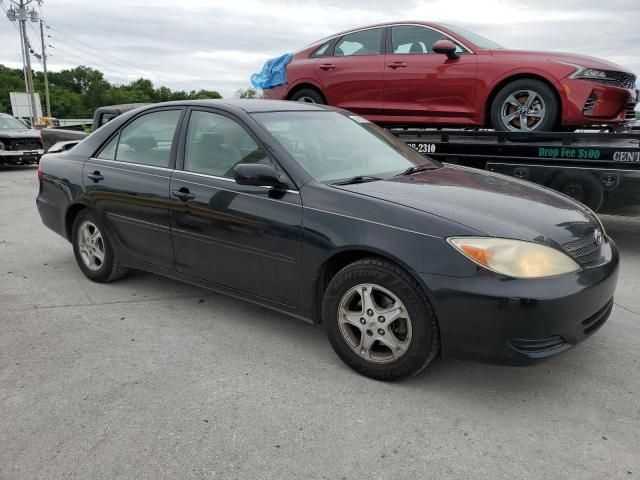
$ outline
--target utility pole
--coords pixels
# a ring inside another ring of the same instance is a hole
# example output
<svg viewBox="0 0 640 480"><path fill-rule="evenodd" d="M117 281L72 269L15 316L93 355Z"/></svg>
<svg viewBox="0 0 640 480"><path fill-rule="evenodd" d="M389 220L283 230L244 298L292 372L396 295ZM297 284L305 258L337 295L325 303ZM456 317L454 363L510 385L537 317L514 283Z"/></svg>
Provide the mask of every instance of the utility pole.
<svg viewBox="0 0 640 480"><path fill-rule="evenodd" d="M47 57L44 37L43 28L43 21L41 18L40 21L41 48L42 55L43 69L44 76L45 92L46 107L47 117L51 117L50 101L49 92L48 78L47 69Z"/></svg>
<svg viewBox="0 0 640 480"><path fill-rule="evenodd" d="M13 0L13 2L18 8L11 7L6 13L10 21L18 21L20 34L26 87L30 105L31 121L31 126L34 127L37 121L37 113L34 89L33 86L33 79L30 56L30 47L26 29L26 22L28 17L34 22L38 20L38 13L32 8L29 12L26 7L35 0Z"/></svg>
<svg viewBox="0 0 640 480"><path fill-rule="evenodd" d="M37 115L34 90L33 85L33 80L29 48L29 43L26 31L27 12L25 8L25 0L20 0L19 21L24 44L28 84L27 85L27 92L29 96L30 102L32 120L31 127L34 128L37 121ZM28 0L27 5L31 2Z"/></svg>

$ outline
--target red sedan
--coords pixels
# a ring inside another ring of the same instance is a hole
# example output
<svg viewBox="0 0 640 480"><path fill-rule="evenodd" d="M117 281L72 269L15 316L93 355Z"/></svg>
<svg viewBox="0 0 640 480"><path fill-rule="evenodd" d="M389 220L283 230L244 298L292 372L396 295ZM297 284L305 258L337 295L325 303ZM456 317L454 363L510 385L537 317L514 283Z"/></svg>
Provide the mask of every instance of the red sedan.
<svg viewBox="0 0 640 480"><path fill-rule="evenodd" d="M287 83L264 91L265 98L293 100L333 105L358 113L376 123L388 125L418 125L492 127L498 130L525 131L543 131L599 125L619 126L635 118L634 110L638 97L633 73L614 63L582 55L504 49L495 43L461 28L448 25L422 22L403 22L370 26L327 37L296 53L286 68Z"/></svg>

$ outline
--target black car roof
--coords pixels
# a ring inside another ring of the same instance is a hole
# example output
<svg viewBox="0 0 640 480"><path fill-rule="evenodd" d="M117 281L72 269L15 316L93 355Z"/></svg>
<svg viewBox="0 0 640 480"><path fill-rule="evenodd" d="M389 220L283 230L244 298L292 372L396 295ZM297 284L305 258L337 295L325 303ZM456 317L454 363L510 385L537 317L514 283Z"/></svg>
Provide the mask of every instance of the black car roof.
<svg viewBox="0 0 640 480"><path fill-rule="evenodd" d="M334 110L333 108L322 105L291 101L255 99L212 99L210 100L200 100L178 101L150 104L149 108L167 105L181 105L226 108L232 110L237 109L249 113L275 112L282 111L317 111Z"/></svg>

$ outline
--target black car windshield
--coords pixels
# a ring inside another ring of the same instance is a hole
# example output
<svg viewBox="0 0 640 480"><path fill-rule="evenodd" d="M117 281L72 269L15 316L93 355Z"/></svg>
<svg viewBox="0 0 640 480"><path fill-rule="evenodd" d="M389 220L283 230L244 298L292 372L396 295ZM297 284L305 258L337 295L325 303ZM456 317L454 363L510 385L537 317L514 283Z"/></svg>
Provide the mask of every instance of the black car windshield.
<svg viewBox="0 0 640 480"><path fill-rule="evenodd" d="M3 114L0 118L0 130L23 130L28 129L28 127L16 119L10 116L5 116Z"/></svg>
<svg viewBox="0 0 640 480"><path fill-rule="evenodd" d="M334 111L305 111L301 112L275 112L254 114L254 118L265 127L300 165L318 182L335 183L358 177L388 178L415 166L439 167L440 163L426 158L379 127L361 117L345 115Z"/></svg>
<svg viewBox="0 0 640 480"><path fill-rule="evenodd" d="M474 44L478 47L484 49L503 49L504 47L486 38L476 34L463 28L451 25L442 24L442 26L463 38L468 40Z"/></svg>

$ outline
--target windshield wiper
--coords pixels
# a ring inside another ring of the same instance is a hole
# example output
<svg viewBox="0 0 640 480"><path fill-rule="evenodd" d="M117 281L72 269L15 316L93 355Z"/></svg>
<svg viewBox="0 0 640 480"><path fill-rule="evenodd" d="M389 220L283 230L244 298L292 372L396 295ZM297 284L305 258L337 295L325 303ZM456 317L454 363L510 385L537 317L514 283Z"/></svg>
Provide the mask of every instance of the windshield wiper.
<svg viewBox="0 0 640 480"><path fill-rule="evenodd" d="M404 176L413 174L419 172L429 170L437 169L438 167L434 165L430 164L423 164L419 165L415 165L408 168L402 172L394 176Z"/></svg>
<svg viewBox="0 0 640 480"><path fill-rule="evenodd" d="M361 183L383 180L383 179L378 177L372 176L364 176L358 175L360 176L355 176L349 179L337 182L332 183L332 185L345 185Z"/></svg>

